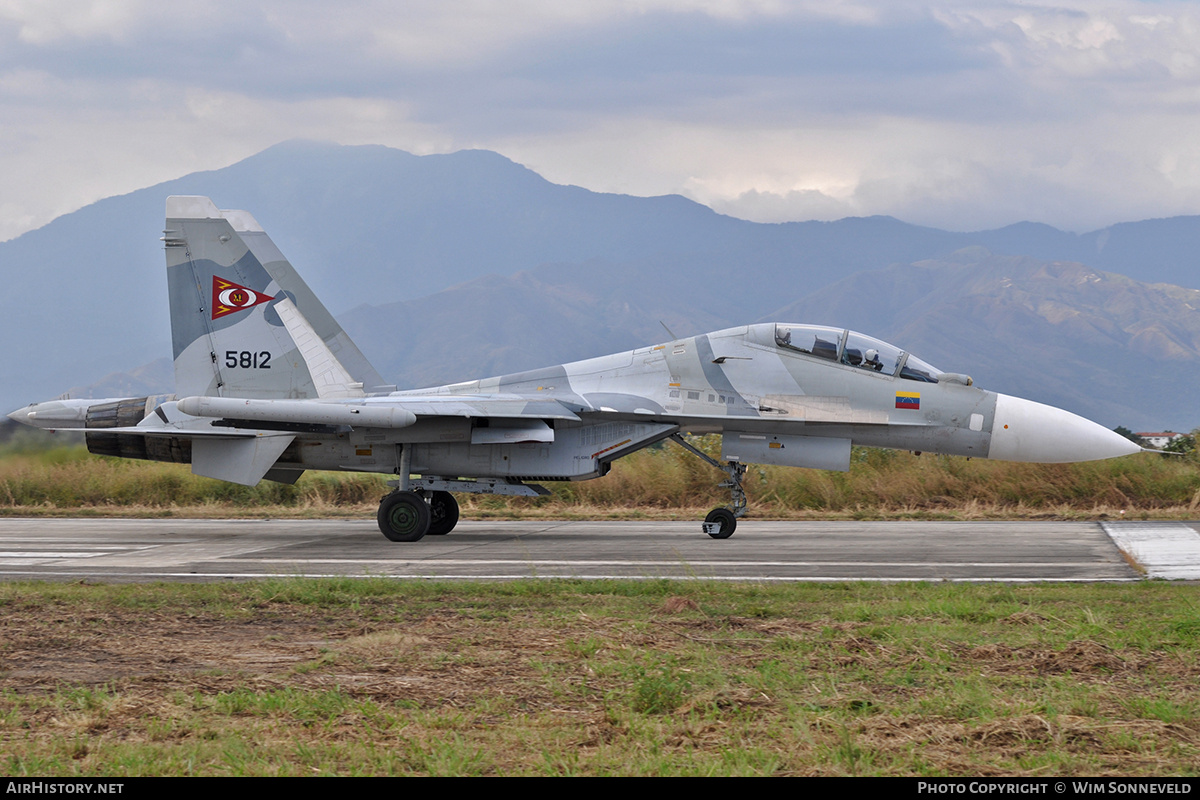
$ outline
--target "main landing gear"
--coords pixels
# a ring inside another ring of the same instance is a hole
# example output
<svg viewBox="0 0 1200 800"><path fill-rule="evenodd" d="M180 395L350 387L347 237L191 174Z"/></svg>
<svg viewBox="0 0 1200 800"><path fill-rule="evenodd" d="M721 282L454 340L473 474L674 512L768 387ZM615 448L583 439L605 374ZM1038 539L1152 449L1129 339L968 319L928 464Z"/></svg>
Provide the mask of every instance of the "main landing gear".
<svg viewBox="0 0 1200 800"><path fill-rule="evenodd" d="M706 517L703 526L703 531L714 539L727 539L735 532L737 519L744 515L748 503L741 483L747 469L745 465L737 462L722 463L710 457L686 441L680 434L675 433L670 438L690 452L709 464L726 473L727 479L719 484L719 488L730 488L732 499L730 506L714 508Z"/></svg>
<svg viewBox="0 0 1200 800"><path fill-rule="evenodd" d="M381 500L377 516L378 527L386 538L395 542L412 542L420 540L426 535L446 535L455 527L459 519L459 506L453 495L447 491L421 487L411 488L411 449L397 445L398 454L397 480L388 483L396 489Z"/></svg>
<svg viewBox="0 0 1200 800"><path fill-rule="evenodd" d="M377 516L378 525L384 536L393 542L409 542L418 541L426 535L446 535L455 527L459 518L459 506L453 495L444 491L397 490L384 497L380 504Z"/></svg>

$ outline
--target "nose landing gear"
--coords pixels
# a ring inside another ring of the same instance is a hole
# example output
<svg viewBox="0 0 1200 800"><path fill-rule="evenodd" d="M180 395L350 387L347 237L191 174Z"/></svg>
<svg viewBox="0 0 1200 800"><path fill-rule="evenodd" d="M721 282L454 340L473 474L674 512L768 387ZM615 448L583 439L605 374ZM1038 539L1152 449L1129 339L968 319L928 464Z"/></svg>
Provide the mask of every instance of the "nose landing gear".
<svg viewBox="0 0 1200 800"><path fill-rule="evenodd" d="M727 478L717 486L721 488L730 488L732 499L730 506L714 508L706 517L703 526L703 531L714 539L727 539L735 532L737 519L743 516L747 507L747 499L741 482L746 472L746 466L738 462L722 463L712 458L689 443L677 433L669 437L691 453L714 467L726 473Z"/></svg>

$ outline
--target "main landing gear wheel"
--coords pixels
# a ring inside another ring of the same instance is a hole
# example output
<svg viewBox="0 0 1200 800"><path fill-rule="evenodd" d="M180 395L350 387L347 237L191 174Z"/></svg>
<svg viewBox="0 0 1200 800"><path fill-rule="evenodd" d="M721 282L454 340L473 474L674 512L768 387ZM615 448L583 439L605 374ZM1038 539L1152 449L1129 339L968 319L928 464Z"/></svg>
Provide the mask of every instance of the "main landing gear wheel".
<svg viewBox="0 0 1200 800"><path fill-rule="evenodd" d="M733 512L726 508L721 507L711 510L705 519L704 530L709 536L715 539L727 539L735 532L737 520Z"/></svg>
<svg viewBox="0 0 1200 800"><path fill-rule="evenodd" d="M412 491L396 491L383 498L378 511L377 520L381 531L386 538L394 542L411 542L420 540L430 529L431 516L429 507L421 496Z"/></svg>
<svg viewBox="0 0 1200 800"><path fill-rule="evenodd" d="M433 491L430 496L429 508L430 522L426 535L446 535L455 527L459 519L459 506L452 493L442 491Z"/></svg>

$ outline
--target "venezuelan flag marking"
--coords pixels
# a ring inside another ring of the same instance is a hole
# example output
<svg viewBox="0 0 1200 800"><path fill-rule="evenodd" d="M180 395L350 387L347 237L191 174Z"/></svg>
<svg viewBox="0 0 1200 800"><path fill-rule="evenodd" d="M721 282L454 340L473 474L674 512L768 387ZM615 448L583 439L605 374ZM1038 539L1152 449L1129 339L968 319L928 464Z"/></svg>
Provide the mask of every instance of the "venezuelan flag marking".
<svg viewBox="0 0 1200 800"><path fill-rule="evenodd" d="M915 410L919 410L920 406L920 392L901 392L897 391L895 399L895 408L900 409Z"/></svg>

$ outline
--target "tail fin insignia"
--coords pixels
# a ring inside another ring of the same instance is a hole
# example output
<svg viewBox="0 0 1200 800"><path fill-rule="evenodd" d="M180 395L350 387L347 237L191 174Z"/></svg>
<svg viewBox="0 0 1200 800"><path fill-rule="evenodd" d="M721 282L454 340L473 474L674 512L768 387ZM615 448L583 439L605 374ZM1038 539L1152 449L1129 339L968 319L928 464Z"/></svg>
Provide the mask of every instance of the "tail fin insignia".
<svg viewBox="0 0 1200 800"><path fill-rule="evenodd" d="M212 282L212 319L217 319L228 314L272 301L275 297L257 292L252 289L214 275Z"/></svg>

